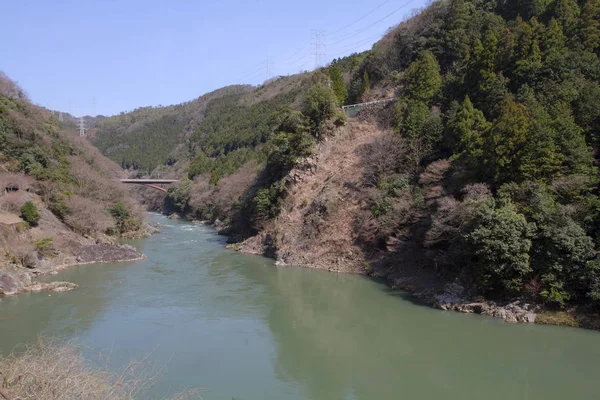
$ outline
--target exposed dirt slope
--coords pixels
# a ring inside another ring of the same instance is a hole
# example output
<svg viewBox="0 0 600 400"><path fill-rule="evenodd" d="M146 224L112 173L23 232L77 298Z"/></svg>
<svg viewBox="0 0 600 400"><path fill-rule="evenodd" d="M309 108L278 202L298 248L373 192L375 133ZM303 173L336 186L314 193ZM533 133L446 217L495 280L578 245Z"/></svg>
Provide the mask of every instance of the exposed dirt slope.
<svg viewBox="0 0 600 400"><path fill-rule="evenodd" d="M372 125L352 121L334 137L320 144L313 156L305 161L301 166L290 173L292 181L290 191L279 217L259 235L248 240L242 246L241 251L256 253L268 253L268 247L275 247L277 262L292 265L299 265L347 273L363 273L365 268L363 251L356 241L353 226L357 215L361 208L361 192L363 184L364 166L360 154L360 148L384 133Z"/></svg>

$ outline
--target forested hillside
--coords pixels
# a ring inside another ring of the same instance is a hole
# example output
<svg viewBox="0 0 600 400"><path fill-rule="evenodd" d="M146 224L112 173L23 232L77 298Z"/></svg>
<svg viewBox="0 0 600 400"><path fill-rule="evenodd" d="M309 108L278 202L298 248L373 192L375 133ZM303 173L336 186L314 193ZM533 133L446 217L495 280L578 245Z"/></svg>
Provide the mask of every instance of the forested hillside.
<svg viewBox="0 0 600 400"><path fill-rule="evenodd" d="M259 233L265 252L284 262L282 220L291 218L290 209L301 207L302 235L313 237L313 246L322 233L308 224L336 223L333 211L350 205L323 197L326 191L298 205L288 196L302 186L293 178L298 170L308 174L326 155L311 156L316 144L323 152L325 140L345 131L350 141L363 126L352 121L349 131L339 129L346 123L337 106L391 96L397 99L390 107L357 117L387 132L361 136L359 179L340 184L336 196L352 198L352 242L366 262L365 273L377 273L371 266L382 262L387 275L416 263L446 280L457 280L471 293L502 299L521 297L556 308L571 304L600 305L599 215L597 146L600 139L600 63L597 55L600 47L599 1L595 0L489 1L436 1L414 17L390 30L370 51L337 60L311 74L282 78L259 87L224 94L207 101L193 130L174 114L160 113L138 131L157 127L168 136L160 150L142 146L136 139L136 112L113 118L100 129L97 142L106 154L113 154L125 167L151 168L167 161L179 142L178 161L190 161L185 180L169 191L167 207L196 219L224 221L233 239L241 240ZM169 137L184 126L186 140ZM143 162L142 153L155 159ZM128 118L131 125L116 123Z"/></svg>
<svg viewBox="0 0 600 400"><path fill-rule="evenodd" d="M215 179L234 172L244 162L256 157L263 157L255 150L267 141L271 114L298 101L299 94L306 89L305 76L281 77L258 88L247 86L230 86L202 96L193 101L175 106L142 108L106 119L98 123L92 142L106 155L127 169L139 170L142 174L150 174L156 167L166 164L173 164L177 161L187 162L202 154L208 158L209 167L201 156L190 171L191 177L209 171L215 171Z"/></svg>
<svg viewBox="0 0 600 400"><path fill-rule="evenodd" d="M393 91L398 99L394 106L390 139L384 137L381 152L374 143L364 161L365 175L359 197L362 211L356 215L355 234L367 259L387 259L387 269L403 268L408 263L420 263L446 279L457 279L472 292L500 299L521 296L559 308L571 303L597 305L600 299L600 265L597 257L599 228L598 167L594 154L599 139L598 120L600 116L600 64L597 53L600 43L598 2L558 0L551 2L474 2L456 0L437 2L388 33L368 54L335 61L330 69L339 68L346 76L345 83L350 97L367 100L377 93ZM272 190L268 194L258 190L253 201L256 208L266 208L275 216L281 207L270 208L262 203L280 205L287 189ZM276 253L285 237L280 227L270 232L270 251ZM318 215L327 215L327 208L309 206L303 218ZM415 245L419 256L414 258Z"/></svg>
<svg viewBox="0 0 600 400"><path fill-rule="evenodd" d="M441 196L430 204L415 204L408 208L427 210L431 221L422 243L439 273L450 278L458 277L480 293L499 297L524 295L551 305L562 306L569 302L598 303L600 297L599 262L597 258L599 226L598 167L595 157L599 137L600 97L600 63L597 56L600 42L599 2L566 0L544 1L475 1L454 0L434 3L420 14L396 28L377 44L352 75L355 82L367 76L374 87L396 87L399 98L395 106L393 130L402 139L403 157L396 166L373 177L372 184L380 194L372 204L373 244L384 243L411 220L405 217L409 210L403 205L403 191L423 189L427 180L421 171L443 173ZM441 163L426 165L438 159L448 159L448 167Z"/></svg>
<svg viewBox="0 0 600 400"><path fill-rule="evenodd" d="M202 120L207 106L212 100L223 96L240 94L252 89L247 86L230 86L204 95L195 100L174 106L160 107L144 107L99 121L92 133L92 143L100 149L104 154L112 159L124 168L138 170L144 174L148 174L158 166L175 162L177 145L183 145L189 136Z"/></svg>
<svg viewBox="0 0 600 400"><path fill-rule="evenodd" d="M117 236L139 230L143 225L140 213L130 195L115 181L122 173L118 166L103 156L93 147L79 137L75 126L70 122L61 123L48 111L32 104L22 90L4 74L0 72L0 212L3 224L0 231L0 267L14 264L24 267L32 268L41 263L51 264L61 262L59 254L64 255L83 244L98 241L111 242L110 236ZM20 217L25 226L23 232L18 222Z"/></svg>

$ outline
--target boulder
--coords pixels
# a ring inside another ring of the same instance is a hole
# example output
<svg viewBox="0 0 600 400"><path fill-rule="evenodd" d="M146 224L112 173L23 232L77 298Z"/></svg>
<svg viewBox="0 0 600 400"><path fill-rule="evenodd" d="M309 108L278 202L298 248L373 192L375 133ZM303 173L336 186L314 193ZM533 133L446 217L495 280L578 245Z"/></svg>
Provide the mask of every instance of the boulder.
<svg viewBox="0 0 600 400"><path fill-rule="evenodd" d="M31 277L28 272L14 265L9 265L0 269L0 297L16 294L20 292L27 286L31 284Z"/></svg>
<svg viewBox="0 0 600 400"><path fill-rule="evenodd" d="M64 292L73 290L79 287L78 285L70 282L56 282L44 283L36 282L26 287L23 291L32 292L38 292L43 290L55 292Z"/></svg>

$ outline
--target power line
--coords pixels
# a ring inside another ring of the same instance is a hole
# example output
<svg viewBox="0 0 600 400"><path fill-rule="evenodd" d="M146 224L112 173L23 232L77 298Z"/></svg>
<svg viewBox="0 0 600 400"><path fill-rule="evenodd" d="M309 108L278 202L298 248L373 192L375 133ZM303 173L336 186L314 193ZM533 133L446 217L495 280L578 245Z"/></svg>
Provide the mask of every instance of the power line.
<svg viewBox="0 0 600 400"><path fill-rule="evenodd" d="M260 72L261 72L265 69L264 62L261 67L258 69L254 71L248 72L242 75L235 79L235 80L239 80L244 79L251 76L255 75Z"/></svg>
<svg viewBox="0 0 600 400"><path fill-rule="evenodd" d="M262 76L264 76L265 71L265 67L264 67L252 74L248 75L244 78L240 78L240 80L243 79L247 81L252 81Z"/></svg>
<svg viewBox="0 0 600 400"><path fill-rule="evenodd" d="M310 43L301 48L301 49L292 54L291 56L287 57L287 60L283 61L282 64L289 64L289 60L296 58L298 55L306 50L310 49Z"/></svg>
<svg viewBox="0 0 600 400"><path fill-rule="evenodd" d="M318 31L311 31L311 43L302 47L280 64L283 64L293 66L307 57L306 53L297 58L293 59L308 48L313 47L311 53L315 59L315 65L317 66L321 64L325 55L323 50L325 47L325 43L315 39L315 33L317 32L322 33L322 37L324 38L326 32ZM359 22L372 14L391 1L392 0L386 0L367 13L350 23L332 32L333 33L337 33ZM361 29L366 30L375 24L392 15L392 13L371 25ZM337 38L345 38L350 36L354 36L354 34L346 34ZM359 30L360 33L363 30ZM399 11L397 10L393 12Z"/></svg>
<svg viewBox="0 0 600 400"><path fill-rule="evenodd" d="M338 54L340 50L344 51L342 50L349 48L362 46L363 45L381 38L383 36L380 34L367 38L365 38L357 42L353 43L346 44L335 50L339 50L335 53Z"/></svg>
<svg viewBox="0 0 600 400"><path fill-rule="evenodd" d="M369 29L374 26L393 15L410 4L417 0L410 0L401 6L397 8L393 11L376 21L367 26L360 29L350 34L339 37L342 39L330 44L333 45L346 41L355 36Z"/></svg>
<svg viewBox="0 0 600 400"><path fill-rule="evenodd" d="M392 0L386 0L375 8L366 14L349 24L345 25L345 26L334 31L329 34L334 34L339 32L353 25L358 22L359 22L379 9L383 6L391 1Z"/></svg>
<svg viewBox="0 0 600 400"><path fill-rule="evenodd" d="M265 66L266 70L265 72L266 80L268 80L271 76L270 61L271 60L267 57L265 61Z"/></svg>

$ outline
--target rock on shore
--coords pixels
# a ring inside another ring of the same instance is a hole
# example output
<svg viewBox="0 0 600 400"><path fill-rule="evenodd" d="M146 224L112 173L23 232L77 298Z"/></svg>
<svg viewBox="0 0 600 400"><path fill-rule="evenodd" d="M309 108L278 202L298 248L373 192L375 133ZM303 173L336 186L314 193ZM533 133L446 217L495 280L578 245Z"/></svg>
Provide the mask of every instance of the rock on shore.
<svg viewBox="0 0 600 400"><path fill-rule="evenodd" d="M26 287L23 291L26 292L37 292L42 291L63 292L70 291L78 288L79 285L69 282L56 282L44 283L36 282Z"/></svg>
<svg viewBox="0 0 600 400"><path fill-rule="evenodd" d="M535 323L539 308L538 306L522 302L518 300L505 304L498 304L492 301L485 301L482 297L469 299L465 295L465 291L463 287L456 283L449 283L445 285L443 292L437 294L424 292L420 293L415 293L415 297L419 298L436 308L461 312L466 313L473 313L490 316L514 323Z"/></svg>
<svg viewBox="0 0 600 400"><path fill-rule="evenodd" d="M128 261L138 260L143 258L143 255L136 250L133 246L127 245L118 245L103 243L99 244L89 245L82 246L74 250L74 254L77 264L102 263L106 263Z"/></svg>
<svg viewBox="0 0 600 400"><path fill-rule="evenodd" d="M71 266L96 263L109 263L140 260L145 257L132 246L103 243L98 244L82 245L74 249L71 255L44 260L36 264L34 268L24 268L14 264L0 265L0 297L26 292L46 290L55 291L66 291L74 289L78 286L72 283L64 282L41 283L37 282L32 283L32 279L38 276L50 274L54 275L57 271Z"/></svg>

